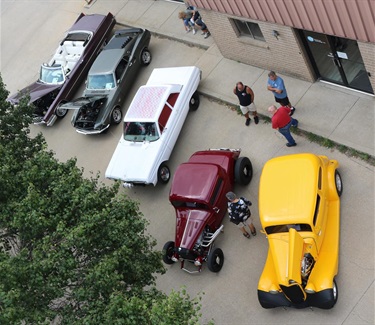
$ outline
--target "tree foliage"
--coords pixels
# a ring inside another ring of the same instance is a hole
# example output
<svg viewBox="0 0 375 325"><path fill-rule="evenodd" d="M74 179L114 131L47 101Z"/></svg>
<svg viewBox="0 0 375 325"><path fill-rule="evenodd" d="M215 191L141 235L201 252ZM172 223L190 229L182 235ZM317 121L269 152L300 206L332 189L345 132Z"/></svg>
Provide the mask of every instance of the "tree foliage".
<svg viewBox="0 0 375 325"><path fill-rule="evenodd" d="M83 169L77 168L75 158L60 163L54 156L54 152L48 151L44 136L29 137L29 126L32 121L32 110L26 97L16 108L5 101L8 95L0 76L0 313L0 324L33 323L48 323L57 317L63 324L196 324L200 315L199 297L191 299L184 290L166 295L155 289L155 276L165 271L161 261L160 253L154 250L155 240L146 233L147 222L140 212L138 204L123 195L118 195L119 184L107 187L98 182L99 176L83 178Z"/></svg>

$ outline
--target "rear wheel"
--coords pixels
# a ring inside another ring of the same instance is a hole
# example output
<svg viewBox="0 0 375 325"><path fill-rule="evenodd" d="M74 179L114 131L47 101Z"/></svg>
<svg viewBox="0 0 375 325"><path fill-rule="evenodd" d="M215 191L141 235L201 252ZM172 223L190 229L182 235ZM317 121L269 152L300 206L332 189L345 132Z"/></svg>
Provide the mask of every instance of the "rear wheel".
<svg viewBox="0 0 375 325"><path fill-rule="evenodd" d="M143 49L141 53L141 62L143 66L146 66L150 64L152 57L150 51L147 49Z"/></svg>
<svg viewBox="0 0 375 325"><path fill-rule="evenodd" d="M168 241L163 247L162 254L163 262L170 265L174 263L172 259L172 258L174 251L175 243L172 241Z"/></svg>
<svg viewBox="0 0 375 325"><path fill-rule="evenodd" d="M198 92L196 90L192 96L189 102L189 109L193 111L197 110L199 106L200 102L200 100Z"/></svg>
<svg viewBox="0 0 375 325"><path fill-rule="evenodd" d="M336 170L335 171L335 182L337 193L339 197L342 195L343 187L342 181L340 173Z"/></svg>
<svg viewBox="0 0 375 325"><path fill-rule="evenodd" d="M235 172L234 170L235 177L235 181L241 185L245 185L249 184L252 178L253 172L252 164L249 158L247 157L239 157L236 162L235 165Z"/></svg>
<svg viewBox="0 0 375 325"><path fill-rule="evenodd" d="M224 256L223 251L219 248L214 248L210 253L208 257L207 263L209 270L216 273L220 271L223 265L224 261Z"/></svg>
<svg viewBox="0 0 375 325"><path fill-rule="evenodd" d="M170 178L170 170L168 166L164 163L163 163L159 166L158 173L158 181L165 184L168 183L168 182Z"/></svg>
<svg viewBox="0 0 375 325"><path fill-rule="evenodd" d="M111 124L119 124L122 120L122 113L120 108L118 107L116 107L112 110L111 115Z"/></svg>

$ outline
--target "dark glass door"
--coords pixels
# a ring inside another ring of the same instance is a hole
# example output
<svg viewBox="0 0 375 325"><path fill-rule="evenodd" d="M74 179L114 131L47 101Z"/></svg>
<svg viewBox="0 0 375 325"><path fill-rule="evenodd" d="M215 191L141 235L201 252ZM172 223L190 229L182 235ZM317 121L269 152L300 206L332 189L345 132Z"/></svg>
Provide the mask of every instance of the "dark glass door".
<svg viewBox="0 0 375 325"><path fill-rule="evenodd" d="M320 79L328 81L348 87L370 93L373 93L373 91L356 41L308 31L301 31L301 35L304 43L307 50L316 73Z"/></svg>

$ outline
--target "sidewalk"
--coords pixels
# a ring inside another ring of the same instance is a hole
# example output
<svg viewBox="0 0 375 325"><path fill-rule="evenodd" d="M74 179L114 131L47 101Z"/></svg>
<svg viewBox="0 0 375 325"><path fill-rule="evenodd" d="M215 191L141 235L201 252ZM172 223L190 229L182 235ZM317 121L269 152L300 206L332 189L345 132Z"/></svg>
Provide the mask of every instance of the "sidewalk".
<svg viewBox="0 0 375 325"><path fill-rule="evenodd" d="M83 9L87 13L106 13L110 11L116 16L117 22L121 24L145 28L156 34L206 49L205 54L195 63L202 71L202 79L199 89L201 93L232 105L237 105L237 98L233 95L232 91L237 81L241 81L252 88L255 94L255 102L259 114L268 116L267 108L274 103L273 94L266 89L268 71L224 58L215 44L214 35L206 39L198 31L195 35L185 32L181 21L177 18L178 12L185 9L185 5L166 1L143 0L139 1L96 1L89 8ZM290 101L296 108L296 112L293 117L299 119L299 128L331 140L375 157L374 119L375 97L322 82L311 83L280 74L284 80ZM249 127L254 127L253 122ZM277 67L273 68L277 73Z"/></svg>

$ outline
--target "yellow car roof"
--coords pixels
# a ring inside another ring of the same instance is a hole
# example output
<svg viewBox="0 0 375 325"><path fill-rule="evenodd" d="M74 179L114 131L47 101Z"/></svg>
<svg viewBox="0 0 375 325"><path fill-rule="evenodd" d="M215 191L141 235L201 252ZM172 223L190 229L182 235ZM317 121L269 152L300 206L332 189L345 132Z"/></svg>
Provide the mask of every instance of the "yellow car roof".
<svg viewBox="0 0 375 325"><path fill-rule="evenodd" d="M275 225L301 223L311 224L315 209L317 194L318 173L321 162L320 158L314 154L304 153L278 157L271 159L264 165L260 180L259 193L259 205L260 219L263 227Z"/></svg>

